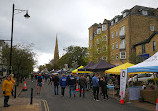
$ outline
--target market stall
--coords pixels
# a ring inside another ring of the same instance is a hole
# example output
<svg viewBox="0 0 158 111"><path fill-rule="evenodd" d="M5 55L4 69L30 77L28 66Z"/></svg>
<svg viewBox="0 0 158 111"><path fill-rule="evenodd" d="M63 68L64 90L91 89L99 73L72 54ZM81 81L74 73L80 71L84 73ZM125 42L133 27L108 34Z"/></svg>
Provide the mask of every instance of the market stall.
<svg viewBox="0 0 158 111"><path fill-rule="evenodd" d="M79 67L71 72L71 73L75 74L79 71L77 70L80 69L84 67L85 66L81 66Z"/></svg>
<svg viewBox="0 0 158 111"><path fill-rule="evenodd" d="M128 67L134 66L134 64L131 64L131 63L126 63L118 66L105 71L105 74L109 73L108 74L115 74L115 75L120 75L122 69L124 69L127 70ZM119 94L120 84L118 83L117 85L115 85L115 88L117 90L117 94ZM113 93L114 93L114 88L113 88ZM111 87L112 87L112 86ZM114 87L114 86L113 86ZM114 95L114 94L113 95Z"/></svg>
<svg viewBox="0 0 158 111"><path fill-rule="evenodd" d="M157 73L158 71L158 52L155 53L155 54L143 62L135 65L131 67L127 68L127 72L129 73L138 72L152 72L154 77L154 81L153 88L146 88L145 90L141 90L140 92L140 96L144 99L143 100L153 103L155 103L157 98L158 98L158 93L156 80L155 73ZM152 93L152 97L151 95Z"/></svg>
<svg viewBox="0 0 158 111"><path fill-rule="evenodd" d="M87 68L87 70L90 70L94 72L98 72L107 70L116 66L109 63L105 62L107 61L101 60L100 59L99 63L95 64L90 67Z"/></svg>

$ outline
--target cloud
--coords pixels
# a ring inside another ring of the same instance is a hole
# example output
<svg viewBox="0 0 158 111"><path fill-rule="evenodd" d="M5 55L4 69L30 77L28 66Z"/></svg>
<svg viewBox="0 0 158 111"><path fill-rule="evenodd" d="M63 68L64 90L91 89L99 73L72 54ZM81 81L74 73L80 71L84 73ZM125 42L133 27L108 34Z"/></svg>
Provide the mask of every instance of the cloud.
<svg viewBox="0 0 158 111"><path fill-rule="evenodd" d="M15 3L15 8L28 10L31 17L29 19L25 19L23 16L25 13L16 14L14 20L14 39L13 44L21 43L28 44L34 43L34 51L38 53L38 64L43 64L49 61L49 59L53 58L54 54L56 34L58 36L58 40L60 56L64 53L63 49L71 45L74 45L88 47L88 29L92 24L97 23L102 23L105 18L111 20L115 15L120 15L123 10L132 8L133 6L138 5L150 7L157 8L158 1L156 0L142 0L113 0L108 1L106 0L24 0L1 0L0 3L1 10L0 11L0 39L10 39L11 27L12 4Z"/></svg>

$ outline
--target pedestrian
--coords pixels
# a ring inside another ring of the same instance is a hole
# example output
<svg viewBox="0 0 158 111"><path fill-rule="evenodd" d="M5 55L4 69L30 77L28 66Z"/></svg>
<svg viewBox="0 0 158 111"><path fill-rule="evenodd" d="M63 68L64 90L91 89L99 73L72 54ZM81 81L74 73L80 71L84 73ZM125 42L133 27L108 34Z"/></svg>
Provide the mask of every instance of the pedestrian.
<svg viewBox="0 0 158 111"><path fill-rule="evenodd" d="M106 77L103 76L102 78L103 80L101 82L101 88L104 99L105 99L105 94L108 101L109 97L108 99L107 86L107 81Z"/></svg>
<svg viewBox="0 0 158 111"><path fill-rule="evenodd" d="M9 98L10 94L11 95L13 83L12 83L10 75L7 75L5 80L3 82L2 87L4 98L4 107L6 107L11 106L8 104Z"/></svg>
<svg viewBox="0 0 158 111"><path fill-rule="evenodd" d="M37 77L36 85L37 87L37 95L40 94L41 90L42 84L44 84L43 75L42 77L41 72ZM40 87L40 89L38 88ZM38 90L39 89L39 92Z"/></svg>
<svg viewBox="0 0 158 111"><path fill-rule="evenodd" d="M14 95L13 92L14 93L13 89L15 84L15 81L13 77L14 77L14 74L9 75L11 76L11 82L13 83L12 86L12 96Z"/></svg>
<svg viewBox="0 0 158 111"><path fill-rule="evenodd" d="M90 77L88 75L86 79L87 85L87 91L90 90Z"/></svg>
<svg viewBox="0 0 158 111"><path fill-rule="evenodd" d="M99 93L99 85L98 74L96 72L95 75L92 79L93 86L93 90L94 100L99 101L98 95Z"/></svg>
<svg viewBox="0 0 158 111"><path fill-rule="evenodd" d="M47 82L48 76L49 75L45 74L45 82Z"/></svg>
<svg viewBox="0 0 158 111"><path fill-rule="evenodd" d="M32 73L31 75L31 80L33 83L33 79L34 75Z"/></svg>
<svg viewBox="0 0 158 111"><path fill-rule="evenodd" d="M61 95L64 96L66 85L67 87L67 81L65 75L66 74L61 75L63 76L60 80L61 91Z"/></svg>
<svg viewBox="0 0 158 111"><path fill-rule="evenodd" d="M49 75L49 81L48 85L51 84L52 86L52 77L53 76Z"/></svg>
<svg viewBox="0 0 158 111"><path fill-rule="evenodd" d="M68 79L69 90L69 94L71 98L71 92L72 90L75 98L75 89L76 83L76 79L73 75L72 73Z"/></svg>
<svg viewBox="0 0 158 111"><path fill-rule="evenodd" d="M53 76L54 88L54 94L57 95L58 95L58 91L59 81L60 80L58 76L58 74L55 74L54 78Z"/></svg>
<svg viewBox="0 0 158 111"><path fill-rule="evenodd" d="M80 98L81 96L81 92L83 89L83 97L85 97L85 90L87 82L86 84L86 79L83 74L82 76L81 74L80 80L79 78L80 91Z"/></svg>

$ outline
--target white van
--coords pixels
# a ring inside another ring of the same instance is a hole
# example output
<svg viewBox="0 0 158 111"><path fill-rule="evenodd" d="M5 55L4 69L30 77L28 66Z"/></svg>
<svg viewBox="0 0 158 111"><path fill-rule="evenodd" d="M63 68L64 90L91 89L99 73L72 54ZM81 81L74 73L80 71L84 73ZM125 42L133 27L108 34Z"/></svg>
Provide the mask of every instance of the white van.
<svg viewBox="0 0 158 111"><path fill-rule="evenodd" d="M136 82L138 78L138 81L145 82L147 83L148 81L146 80L151 79L153 79L154 78L153 73L146 73L142 74L139 74L134 76L133 78L133 82ZM132 79L131 77L128 81L129 85L130 83L131 85ZM155 76L158 77L157 73Z"/></svg>

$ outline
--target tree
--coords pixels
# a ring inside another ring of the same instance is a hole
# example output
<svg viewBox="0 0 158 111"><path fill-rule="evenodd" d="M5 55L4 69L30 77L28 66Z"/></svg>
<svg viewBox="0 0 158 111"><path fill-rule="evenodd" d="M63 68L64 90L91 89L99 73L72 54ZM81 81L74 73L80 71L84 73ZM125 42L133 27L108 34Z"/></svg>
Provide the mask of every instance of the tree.
<svg viewBox="0 0 158 111"><path fill-rule="evenodd" d="M17 75L15 76L19 79L20 77L22 81L22 78L28 76L33 70L33 66L34 66L36 62L34 58L35 58L35 54L36 53L32 52L31 46L32 47L31 45L26 46L20 45L15 45L14 47L13 45L12 54L12 72ZM4 57L5 57L7 61L7 65L9 68L10 54L10 49L8 45L5 45L7 46L3 49L3 53L2 51Z"/></svg>
<svg viewBox="0 0 158 111"><path fill-rule="evenodd" d="M45 66L44 65L40 65L38 68L40 72L45 69Z"/></svg>
<svg viewBox="0 0 158 111"><path fill-rule="evenodd" d="M86 59L88 55L88 49L85 47L74 46L70 46L64 49L66 52L67 52L65 56L67 57L66 61L67 59L67 63L69 67L73 67L72 64L73 63L77 63L78 66L82 65L86 65L87 63L88 62L84 59Z"/></svg>

